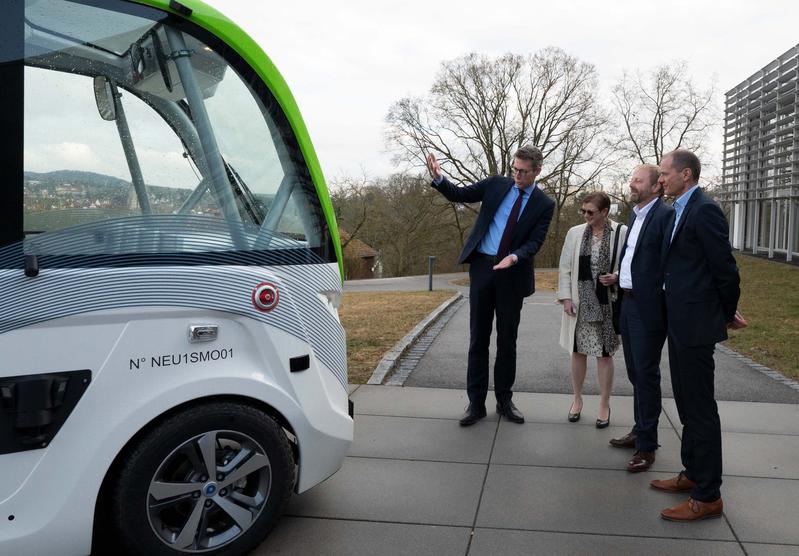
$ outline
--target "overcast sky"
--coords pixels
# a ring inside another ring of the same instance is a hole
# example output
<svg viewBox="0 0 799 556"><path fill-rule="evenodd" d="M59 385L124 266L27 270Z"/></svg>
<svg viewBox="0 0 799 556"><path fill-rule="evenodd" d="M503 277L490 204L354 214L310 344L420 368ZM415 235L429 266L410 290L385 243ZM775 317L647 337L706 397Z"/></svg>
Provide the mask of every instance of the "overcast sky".
<svg viewBox="0 0 799 556"><path fill-rule="evenodd" d="M703 0L659 2L647 0L564 0L540 2L494 2L466 0L372 0L255 2L250 0L206 0L249 32L268 54L289 84L302 112L328 180L344 175L385 175L394 169L384 141L384 118L391 104L404 96L425 95L443 61L474 51L494 57L508 52L523 54L554 45L596 66L605 96L624 69L645 69L678 59L686 59L697 82L706 86L715 75L718 91L717 104L723 110L724 93L799 42L799 3L795 0ZM720 130L710 150L721 153Z"/></svg>

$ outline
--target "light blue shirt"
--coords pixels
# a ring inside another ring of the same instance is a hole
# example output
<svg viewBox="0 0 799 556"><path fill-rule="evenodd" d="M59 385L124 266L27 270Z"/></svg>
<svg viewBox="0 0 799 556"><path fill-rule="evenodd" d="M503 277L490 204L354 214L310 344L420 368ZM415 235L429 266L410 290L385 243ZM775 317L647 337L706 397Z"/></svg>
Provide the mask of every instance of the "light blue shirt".
<svg viewBox="0 0 799 556"><path fill-rule="evenodd" d="M520 190L515 184L511 187L499 206L485 235L478 246L478 252L492 256L497 254L503 233L510 213L520 191L521 191L523 196L517 222L530 198L532 193L537 186L536 182L526 189Z"/></svg>
<svg viewBox="0 0 799 556"><path fill-rule="evenodd" d="M683 212L693 193L699 186L695 184L676 199L675 200L672 205L675 210L675 215L674 224L671 235L671 241L672 241Z"/></svg>

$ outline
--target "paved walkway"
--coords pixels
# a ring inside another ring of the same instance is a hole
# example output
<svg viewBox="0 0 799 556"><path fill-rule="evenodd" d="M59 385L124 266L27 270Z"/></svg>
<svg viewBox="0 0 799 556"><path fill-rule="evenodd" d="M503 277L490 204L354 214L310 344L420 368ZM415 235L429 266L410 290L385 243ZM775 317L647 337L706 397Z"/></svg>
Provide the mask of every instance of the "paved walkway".
<svg viewBox="0 0 799 556"><path fill-rule="evenodd" d="M560 315L552 294L536 294L524 304L519 347L519 372L514 400L528 420L523 426L500 420L493 414L473 427L459 428L457 421L467 404L464 389L468 310L466 304L455 313L402 386L352 386L356 412L355 442L341 470L324 483L292 499L286 514L268 540L253 554L401 555L656 554L708 554L797 555L799 546L799 391L776 381L729 354L717 352L717 391L723 430L725 514L722 519L686 524L661 521L659 511L684 499L647 488L651 479L668 477L679 471L679 424L664 364L664 398L658 458L651 472L630 475L623 468L632 451L611 448L607 441L628 431L632 424L631 398L620 358L618 362L610 428L599 431L594 426L598 397L586 395L582 421L572 425L565 420L569 405L568 356L556 346ZM421 289L410 280L395 279L392 289ZM589 369L588 391L595 391L595 373Z"/></svg>
<svg viewBox="0 0 799 556"><path fill-rule="evenodd" d="M517 349L517 375L514 388L515 392L564 393L571 392L570 369L570 356L558 346L562 308L555 301L555 292L540 292L526 299L522 311ZM466 389L466 352L469 333L468 299L446 325L404 384L408 386L436 387ZM715 350L716 369L716 396L717 400L786 403L799 403L799 389L791 388L748 365L727 351ZM613 391L614 395L632 395L632 389L627 378L622 352L619 348L614 358L616 372ZM664 397L672 397L667 349L665 348L661 359L662 389ZM584 392L598 394L594 357L589 359L589 370ZM494 359L495 338L492 338L490 361ZM568 410L568 402L563 409L564 416Z"/></svg>
<svg viewBox="0 0 799 556"><path fill-rule="evenodd" d="M565 420L566 395L521 393L514 398L528 420L523 426L500 420L493 414L473 427L460 428L456 421L466 402L462 390L360 385L352 394L357 413L355 443L341 470L324 483L292 499L287 514L257 554L399 555L660 554L799 554L799 536L796 515L799 499L799 405L728 402L719 402L723 426L725 470L723 493L726 513L722 519L689 524L661 521L658 512L683 498L648 489L648 480L668 477L680 470L676 411L672 400L666 400L660 426L661 448L652 472L631 475L622 469L631 452L610 447L607 439L625 433L631 425L631 397L615 398L612 427L598 431L588 418L572 425ZM596 413L597 397L586 397L585 415Z"/></svg>

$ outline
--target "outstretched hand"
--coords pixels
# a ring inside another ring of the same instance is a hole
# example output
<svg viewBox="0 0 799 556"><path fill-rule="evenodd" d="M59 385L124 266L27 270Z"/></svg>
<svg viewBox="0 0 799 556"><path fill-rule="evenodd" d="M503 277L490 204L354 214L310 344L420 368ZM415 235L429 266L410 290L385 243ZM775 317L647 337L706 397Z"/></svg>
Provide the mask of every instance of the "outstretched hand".
<svg viewBox="0 0 799 556"><path fill-rule="evenodd" d="M727 324L727 328L735 330L738 329L742 329L748 326L747 322L744 318L739 311L736 311L732 321Z"/></svg>
<svg viewBox="0 0 799 556"><path fill-rule="evenodd" d="M441 178L441 171L440 166L433 153L427 153L427 166L433 180L437 180Z"/></svg>
<svg viewBox="0 0 799 556"><path fill-rule="evenodd" d="M510 267L515 265L518 261L518 257L514 254L510 254L505 257L497 264L493 266L493 270L497 270L506 269Z"/></svg>

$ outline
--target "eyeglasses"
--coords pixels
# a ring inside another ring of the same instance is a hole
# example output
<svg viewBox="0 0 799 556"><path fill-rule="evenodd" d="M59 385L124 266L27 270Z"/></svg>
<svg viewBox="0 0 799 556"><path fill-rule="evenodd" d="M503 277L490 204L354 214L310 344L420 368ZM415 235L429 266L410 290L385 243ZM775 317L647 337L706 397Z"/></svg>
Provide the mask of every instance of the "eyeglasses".
<svg viewBox="0 0 799 556"><path fill-rule="evenodd" d="M599 211L590 210L586 209L580 209L579 213L580 212L583 216L592 216Z"/></svg>
<svg viewBox="0 0 799 556"><path fill-rule="evenodd" d="M523 176L527 174L532 172L534 170L526 169L522 169L514 167L511 168L512 172L512 173L517 174L521 176Z"/></svg>

